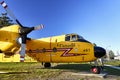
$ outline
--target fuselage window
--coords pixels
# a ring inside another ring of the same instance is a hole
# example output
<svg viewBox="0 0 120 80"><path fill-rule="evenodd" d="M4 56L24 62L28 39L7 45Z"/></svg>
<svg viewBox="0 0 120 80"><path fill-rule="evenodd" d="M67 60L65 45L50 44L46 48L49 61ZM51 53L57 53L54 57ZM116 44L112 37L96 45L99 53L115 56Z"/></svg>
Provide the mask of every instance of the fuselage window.
<svg viewBox="0 0 120 80"><path fill-rule="evenodd" d="M65 41L70 41L70 36L66 36L65 39Z"/></svg>
<svg viewBox="0 0 120 80"><path fill-rule="evenodd" d="M45 47L44 49L43 47L42 52L45 53L46 51Z"/></svg>
<svg viewBox="0 0 120 80"><path fill-rule="evenodd" d="M57 48L55 46L53 49L53 52L57 52Z"/></svg>

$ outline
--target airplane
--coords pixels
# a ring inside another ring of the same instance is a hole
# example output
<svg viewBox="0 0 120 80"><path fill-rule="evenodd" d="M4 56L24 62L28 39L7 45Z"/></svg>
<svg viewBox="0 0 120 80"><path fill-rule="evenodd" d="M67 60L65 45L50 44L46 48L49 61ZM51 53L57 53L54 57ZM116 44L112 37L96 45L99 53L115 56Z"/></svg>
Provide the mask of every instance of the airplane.
<svg viewBox="0 0 120 80"><path fill-rule="evenodd" d="M24 60L25 54L26 54L39 62L40 62L44 63L44 67L50 67L51 65L51 63L62 63L75 62L79 63L84 62L91 62L97 60L98 58L102 58L106 53L105 49L101 47L97 46L95 46L90 42L85 39L81 36L77 34L73 33L69 34L65 34L56 36L49 37L37 39L28 38L27 35L28 34L32 31L42 29L44 26L42 24L37 26L31 27L26 27L22 25L10 10L8 7L8 6L3 0L0 4L3 6L6 11L17 23L18 24L7 26L0 28L0 53L4 53L6 55L10 55L8 56L14 55L16 51L20 50L20 62L24 62ZM93 66L91 69L92 72L96 74L99 74L101 71L100 66Z"/></svg>

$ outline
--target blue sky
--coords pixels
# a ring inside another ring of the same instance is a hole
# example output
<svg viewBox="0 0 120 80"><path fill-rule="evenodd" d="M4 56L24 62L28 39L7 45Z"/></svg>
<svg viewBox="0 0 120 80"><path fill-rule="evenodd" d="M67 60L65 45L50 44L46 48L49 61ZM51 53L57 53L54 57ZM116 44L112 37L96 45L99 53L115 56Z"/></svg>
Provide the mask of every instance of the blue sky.
<svg viewBox="0 0 120 80"><path fill-rule="evenodd" d="M95 43L99 46L101 46L108 49L112 49L115 53L118 49L120 52L120 0L5 0L9 7L22 24L26 26L33 26L41 24L44 24L45 28L39 31L35 31L29 34L28 36L36 39L38 38L50 36L59 35L69 33L76 33L83 36L86 39L93 43ZM5 12L4 10L0 5L0 12Z"/></svg>

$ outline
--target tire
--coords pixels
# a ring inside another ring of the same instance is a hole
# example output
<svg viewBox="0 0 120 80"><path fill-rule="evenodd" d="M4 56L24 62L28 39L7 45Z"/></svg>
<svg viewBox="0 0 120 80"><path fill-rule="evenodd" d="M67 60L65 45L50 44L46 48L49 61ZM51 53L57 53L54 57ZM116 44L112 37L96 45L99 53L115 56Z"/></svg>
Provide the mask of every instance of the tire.
<svg viewBox="0 0 120 80"><path fill-rule="evenodd" d="M91 68L91 72L95 74L100 74L100 72L101 70L99 66L92 66Z"/></svg>
<svg viewBox="0 0 120 80"><path fill-rule="evenodd" d="M51 67L51 65L48 61L47 63L44 63L44 67L47 68Z"/></svg>

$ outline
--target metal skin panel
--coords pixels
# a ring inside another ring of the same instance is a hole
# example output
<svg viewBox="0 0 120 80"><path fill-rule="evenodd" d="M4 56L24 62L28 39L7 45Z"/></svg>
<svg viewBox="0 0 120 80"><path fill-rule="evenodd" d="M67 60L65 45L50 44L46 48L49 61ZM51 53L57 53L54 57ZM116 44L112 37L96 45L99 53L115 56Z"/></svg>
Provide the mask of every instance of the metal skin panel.
<svg viewBox="0 0 120 80"><path fill-rule="evenodd" d="M19 36L18 32L19 26L17 25L13 25L11 26L0 28L0 50L4 52L5 51L11 51L13 48L18 47L19 49L19 45L17 43L17 41L16 41Z"/></svg>

